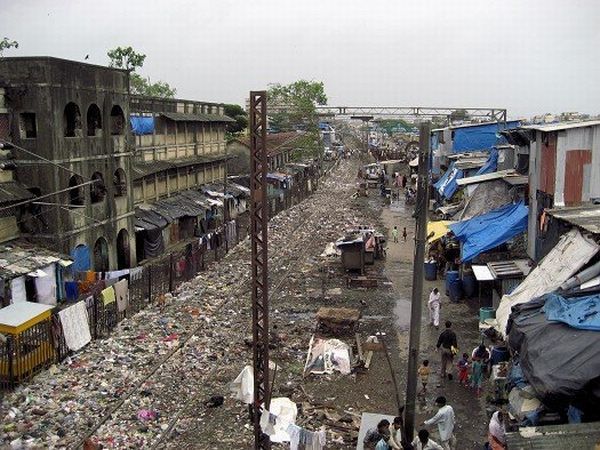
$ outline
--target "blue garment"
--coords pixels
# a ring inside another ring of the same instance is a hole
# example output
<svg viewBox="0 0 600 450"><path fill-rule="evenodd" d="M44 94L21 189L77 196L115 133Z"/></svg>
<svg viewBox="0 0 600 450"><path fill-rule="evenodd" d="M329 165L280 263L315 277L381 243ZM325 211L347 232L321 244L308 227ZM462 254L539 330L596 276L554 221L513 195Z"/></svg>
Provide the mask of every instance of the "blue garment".
<svg viewBox="0 0 600 450"><path fill-rule="evenodd" d="M79 295L79 290L78 283L74 281L66 281L65 284L66 297L67 301L75 301L78 299Z"/></svg>
<svg viewBox="0 0 600 450"><path fill-rule="evenodd" d="M482 215L450 225L449 227L459 241L463 242L461 260L466 263L485 251L492 249L504 243L527 230L528 209L522 201L516 204L509 204L497 209L493 210L486 214Z"/></svg>
<svg viewBox="0 0 600 450"><path fill-rule="evenodd" d="M375 450L389 450L390 448L390 447L384 439L380 439L382 440L379 440L375 447Z"/></svg>
<svg viewBox="0 0 600 450"><path fill-rule="evenodd" d="M545 303L542 309L548 321L555 321L562 322L574 328L585 330L600 331L600 294L576 298L565 298L559 295L553 293L547 295Z"/></svg>
<svg viewBox="0 0 600 450"><path fill-rule="evenodd" d="M88 246L84 245L77 245L71 252L71 256L73 259L72 269L75 273L78 272L84 272L90 270L91 266L90 259L90 251Z"/></svg>

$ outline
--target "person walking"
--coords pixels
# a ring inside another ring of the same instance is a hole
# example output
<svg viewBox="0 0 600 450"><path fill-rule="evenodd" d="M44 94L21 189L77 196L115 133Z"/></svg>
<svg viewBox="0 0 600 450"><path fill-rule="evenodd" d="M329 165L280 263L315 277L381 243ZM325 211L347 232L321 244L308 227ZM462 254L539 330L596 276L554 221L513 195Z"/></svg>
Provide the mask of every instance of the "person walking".
<svg viewBox="0 0 600 450"><path fill-rule="evenodd" d="M393 230L392 231L393 242L396 243L398 243L399 231L397 227L398 226L394 226Z"/></svg>
<svg viewBox="0 0 600 450"><path fill-rule="evenodd" d="M457 363L459 383L461 385L468 386L469 370L470 363L469 362L469 356L467 353L463 353L462 357Z"/></svg>
<svg viewBox="0 0 600 450"><path fill-rule="evenodd" d="M427 392L427 385L429 381L430 370L429 366L429 362L428 360L424 360L418 370L418 374L420 378L422 384L422 388L418 395L420 395L424 396Z"/></svg>
<svg viewBox="0 0 600 450"><path fill-rule="evenodd" d="M476 392L477 397L481 394L481 388L483 379L484 365L483 361L480 359L474 359L472 366L471 383Z"/></svg>
<svg viewBox="0 0 600 450"><path fill-rule="evenodd" d="M507 414L504 410L499 410L494 412L489 423L488 430L488 443L491 450L506 450L506 426Z"/></svg>
<svg viewBox="0 0 600 450"><path fill-rule="evenodd" d="M453 408L449 405L447 405L447 399L443 396L438 396L435 403L439 408L437 413L431 418L425 421L422 425L426 426L437 425L442 447L445 450L455 450L456 446L456 439L454 435L455 419L455 414Z"/></svg>
<svg viewBox="0 0 600 450"><path fill-rule="evenodd" d="M441 304L441 295L438 288L434 288L431 292L429 297L428 304L429 311L430 315L430 325L435 326L436 330L439 328L439 324Z"/></svg>
<svg viewBox="0 0 600 450"><path fill-rule="evenodd" d="M406 242L407 240L407 231L405 226L403 229L403 235L402 233L403 238L403 241Z"/></svg>
<svg viewBox="0 0 600 450"><path fill-rule="evenodd" d="M440 352L441 360L441 380L445 379L447 375L449 380L452 380L452 375L446 371L449 364L452 367L454 355L455 355L458 349L457 342L457 337L455 333L451 328L452 324L449 320L444 323L446 328L439 336L436 346Z"/></svg>

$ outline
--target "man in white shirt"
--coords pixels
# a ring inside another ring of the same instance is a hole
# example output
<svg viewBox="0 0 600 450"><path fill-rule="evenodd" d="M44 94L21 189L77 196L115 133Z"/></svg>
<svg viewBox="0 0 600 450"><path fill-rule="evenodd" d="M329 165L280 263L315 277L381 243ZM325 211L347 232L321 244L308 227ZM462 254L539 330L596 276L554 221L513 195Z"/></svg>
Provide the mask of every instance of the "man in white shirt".
<svg viewBox="0 0 600 450"><path fill-rule="evenodd" d="M437 424L441 442L441 444L444 450L455 450L456 446L456 439L453 432L455 424L455 415L452 407L446 404L448 400L443 396L441 396L436 399L435 403L439 408L438 412L431 418L425 421L424 425L429 426Z"/></svg>
<svg viewBox="0 0 600 450"><path fill-rule="evenodd" d="M401 416L399 416L394 418L393 423L390 425L389 430L390 434L390 438L388 442L389 447L394 450L403 449L402 442L402 438L403 420Z"/></svg>
<svg viewBox="0 0 600 450"><path fill-rule="evenodd" d="M438 329L439 327L440 314L441 302L441 295L438 289L434 288L431 292L429 297L428 306L430 314L430 324L434 326Z"/></svg>
<svg viewBox="0 0 600 450"><path fill-rule="evenodd" d="M443 447L436 442L429 438L429 432L425 429L423 429L418 432L418 436L413 440L412 445L414 450L444 450Z"/></svg>

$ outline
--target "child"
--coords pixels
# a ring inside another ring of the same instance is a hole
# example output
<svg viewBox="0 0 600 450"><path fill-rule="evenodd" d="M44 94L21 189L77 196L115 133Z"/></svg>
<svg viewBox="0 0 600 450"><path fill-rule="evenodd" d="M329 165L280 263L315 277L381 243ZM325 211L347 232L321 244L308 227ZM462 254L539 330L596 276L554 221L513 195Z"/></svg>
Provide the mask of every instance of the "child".
<svg viewBox="0 0 600 450"><path fill-rule="evenodd" d="M484 362L478 358L473 361L471 380L472 386L476 391L476 395L479 396L481 392L481 388L484 368Z"/></svg>
<svg viewBox="0 0 600 450"><path fill-rule="evenodd" d="M392 231L393 241L394 243L398 243L398 239L399 231L397 227L398 226L394 226L393 230Z"/></svg>
<svg viewBox="0 0 600 450"><path fill-rule="evenodd" d="M405 243L407 239L407 231L405 226L403 229L403 239Z"/></svg>
<svg viewBox="0 0 600 450"><path fill-rule="evenodd" d="M424 360L418 370L418 374L421 380L422 385L422 389L419 394L425 395L427 391L426 392L426 387L428 383L430 373L429 362L428 360Z"/></svg>
<svg viewBox="0 0 600 450"><path fill-rule="evenodd" d="M458 369L459 384L466 386L468 384L469 366L469 358L467 353L463 353L462 358L458 361L457 365Z"/></svg>

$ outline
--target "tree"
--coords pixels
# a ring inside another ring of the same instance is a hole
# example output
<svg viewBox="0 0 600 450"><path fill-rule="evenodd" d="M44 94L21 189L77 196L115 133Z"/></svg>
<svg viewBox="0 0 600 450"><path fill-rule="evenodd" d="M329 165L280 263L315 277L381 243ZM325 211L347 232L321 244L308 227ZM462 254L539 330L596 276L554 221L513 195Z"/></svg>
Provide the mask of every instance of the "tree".
<svg viewBox="0 0 600 450"><path fill-rule="evenodd" d="M143 66L146 56L145 54L138 53L130 46L128 47L117 47L107 52L110 61L109 66L125 69L130 71L130 88L131 94L165 98L173 98L176 94L176 89L171 87L168 83L160 80L152 83L149 77L144 77L135 72L135 71Z"/></svg>
<svg viewBox="0 0 600 450"><path fill-rule="evenodd" d="M304 131L304 136L296 145L299 151L294 155L298 158L308 156L312 157L319 156L322 150L319 134L319 118L316 107L328 103L323 82L299 80L288 85L272 84L268 91L268 104L272 107L274 112L270 114L270 127L281 131L300 130Z"/></svg>
<svg viewBox="0 0 600 450"><path fill-rule="evenodd" d="M235 123L231 123L227 125L227 132L232 135L239 134L247 128L248 124L248 117L246 112L240 105L232 104L226 104L224 107L224 113L235 120Z"/></svg>
<svg viewBox="0 0 600 450"><path fill-rule="evenodd" d="M459 110L454 110L450 115L451 122L452 121L465 121L469 119L469 115L467 111L463 109L457 109Z"/></svg>
<svg viewBox="0 0 600 450"><path fill-rule="evenodd" d="M12 48L17 48L19 47L19 43L15 40L11 40L7 37L4 37L0 42L0 57L2 57L5 50Z"/></svg>

